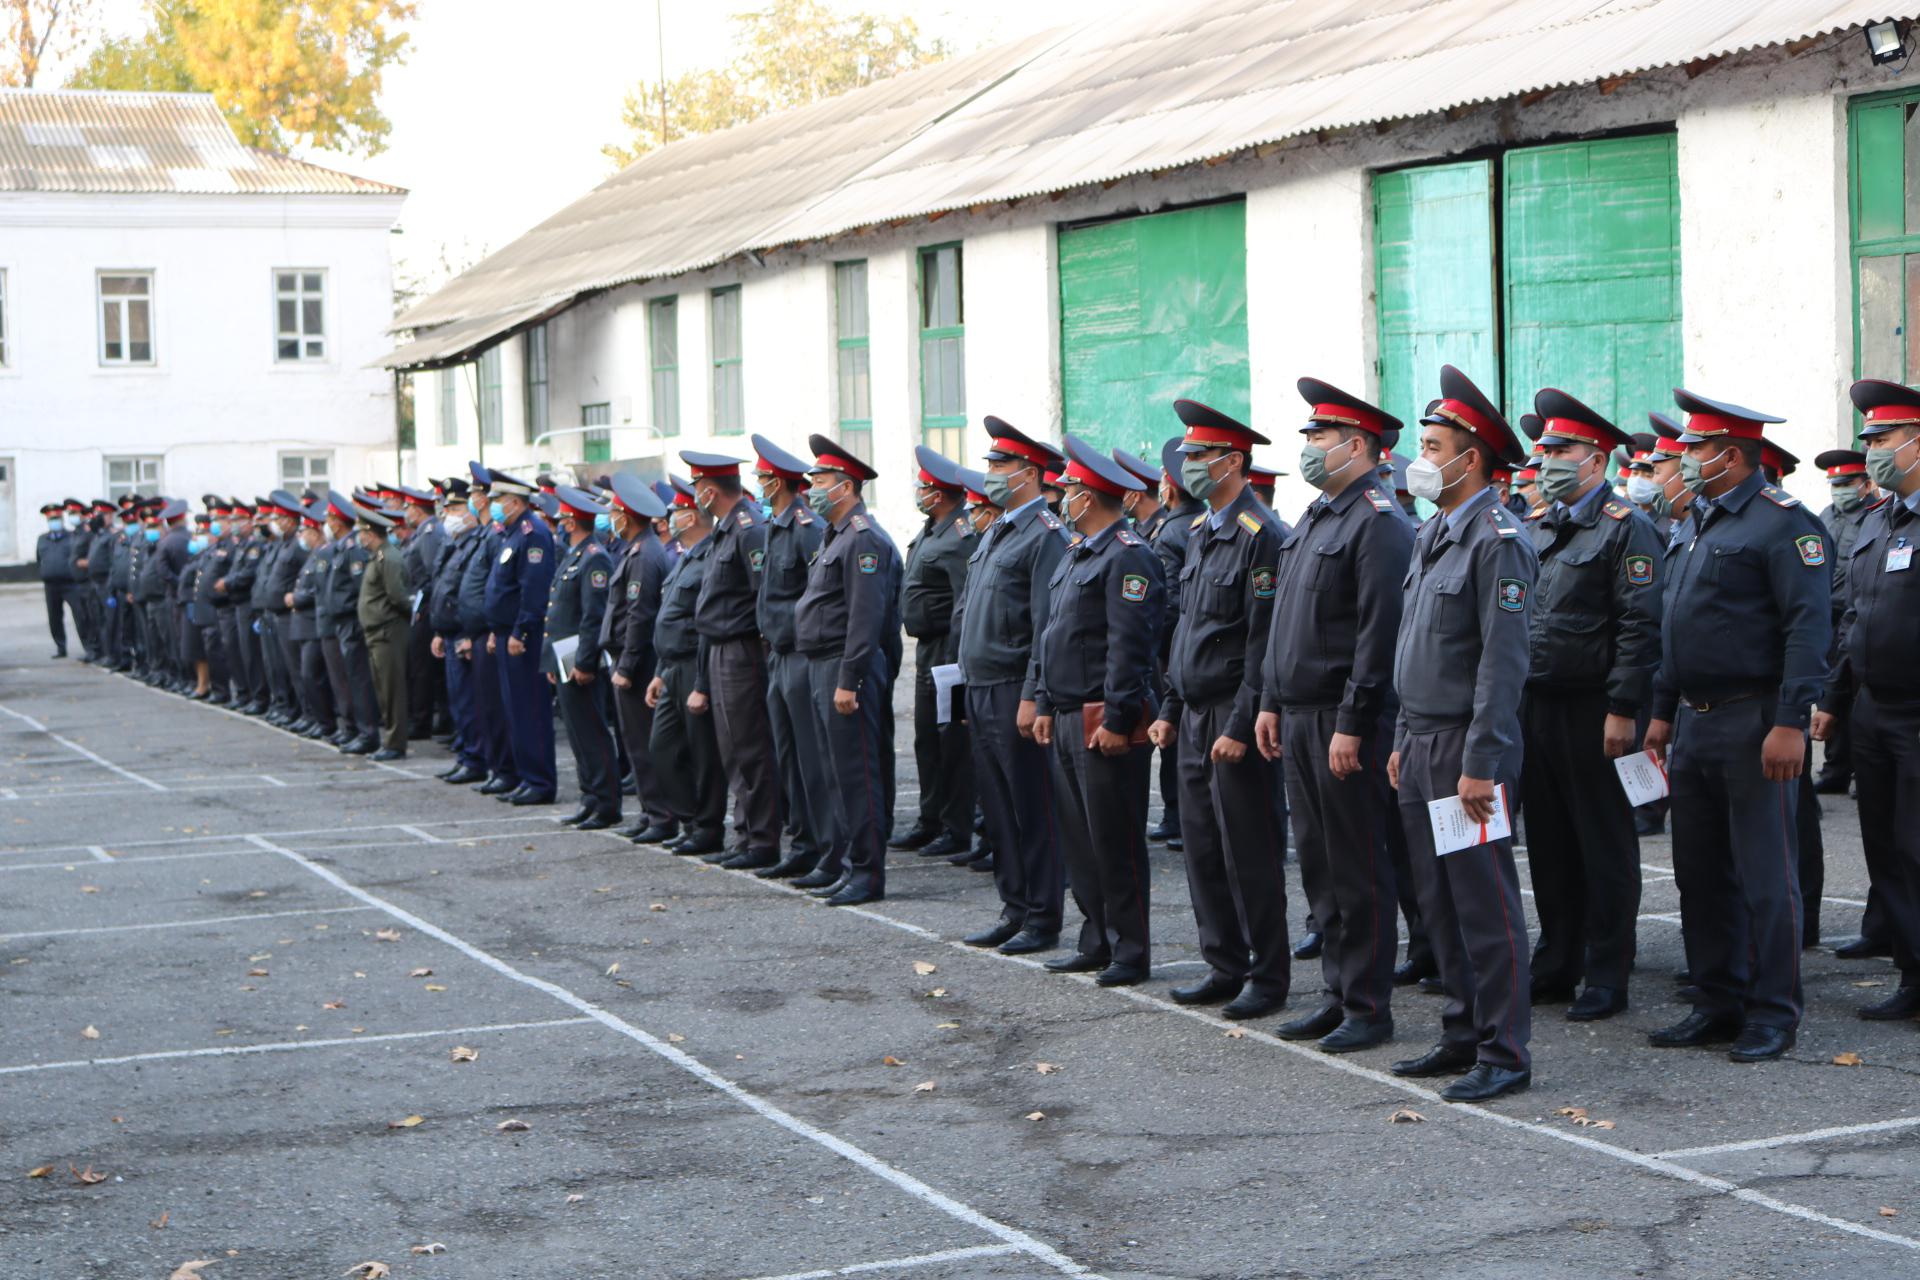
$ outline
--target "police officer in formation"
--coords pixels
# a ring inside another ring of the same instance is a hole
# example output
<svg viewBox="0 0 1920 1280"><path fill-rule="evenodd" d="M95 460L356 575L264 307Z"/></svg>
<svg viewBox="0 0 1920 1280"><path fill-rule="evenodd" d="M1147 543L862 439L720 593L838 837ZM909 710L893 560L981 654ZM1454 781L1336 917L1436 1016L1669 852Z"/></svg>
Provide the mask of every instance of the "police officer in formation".
<svg viewBox="0 0 1920 1280"><path fill-rule="evenodd" d="M841 443L813 435L806 460L754 435L756 503L730 456L683 453L693 476L656 487L625 471L578 487L486 469L412 488L203 499L203 514L160 496L52 503L36 554L59 657L69 613L89 660L386 763L445 714L446 780L521 806L557 802L554 717L563 724L579 789L571 826L611 830L636 801L627 839L793 883L835 906L882 899L894 804L892 704L905 632L916 639L914 739L922 799L893 845L994 873L1000 917L965 941L1014 955L1059 949L1067 888L1082 918L1076 941L1044 967L1117 987L1151 977L1148 840L1167 839L1183 852L1205 975L1169 993L1237 1020L1279 1013L1292 987L1283 867L1289 806L1323 988L1276 1031L1333 1054L1391 1040L1393 986L1428 979L1444 997L1435 1047L1391 1066L1403 1077L1457 1076L1442 1096L1480 1103L1531 1084L1531 1004L1569 1000L1569 1020L1605 1019L1627 1008L1640 886L1636 829L1612 762L1643 748L1666 762L1692 1014L1650 1036L1656 1047L1723 1046L1742 1063L1785 1054L1803 1013L1799 965L1820 877L1809 737L1828 742L1826 791L1856 786L1873 903L1853 955L1888 948L1903 982L1861 1018L1920 1016L1920 653L1920 390L1868 379L1853 386L1864 448L1819 455L1834 503L1819 521L1774 482L1799 461L1764 435L1778 418L1683 391L1635 437L1560 389L1539 391L1520 435L1464 373L1445 366L1411 465L1392 458L1402 424L1331 383L1304 377L1301 476L1320 493L1291 528L1258 494L1260 432L1186 399L1157 465L1068 436L1064 452L991 415L984 471L917 449L916 504L924 518L904 558L862 500L877 471ZM1488 829L1524 806L1540 935L1529 949L1511 837ZM1428 809L1457 804L1468 845L1442 854ZM1161 750L1162 827L1147 827L1152 748ZM1502 501L1497 476L1536 486L1523 518ZM1407 960L1395 969L1396 901L1408 920ZM1413 498L1436 512L1415 529Z"/></svg>

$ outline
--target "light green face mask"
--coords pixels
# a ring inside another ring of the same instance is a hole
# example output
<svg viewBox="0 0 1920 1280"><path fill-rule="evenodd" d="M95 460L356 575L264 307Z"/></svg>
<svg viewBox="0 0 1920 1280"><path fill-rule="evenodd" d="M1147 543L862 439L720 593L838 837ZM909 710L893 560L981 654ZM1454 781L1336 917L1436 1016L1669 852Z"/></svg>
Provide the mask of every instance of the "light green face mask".
<svg viewBox="0 0 1920 1280"><path fill-rule="evenodd" d="M1197 499L1204 502L1217 486L1217 481L1212 471L1212 464L1187 457L1182 463L1182 486Z"/></svg>
<svg viewBox="0 0 1920 1280"><path fill-rule="evenodd" d="M1698 494L1702 492L1709 479L1703 475L1704 463L1689 452L1680 458L1682 484L1691 492ZM1711 460L1717 462L1726 455L1724 451Z"/></svg>
<svg viewBox="0 0 1920 1280"><path fill-rule="evenodd" d="M837 484L810 487L806 495L807 502L814 512L824 518L829 516L836 500L832 495L832 490L839 488Z"/></svg>
<svg viewBox="0 0 1920 1280"><path fill-rule="evenodd" d="M1834 508L1840 513L1848 513L1858 509L1863 504L1863 498L1859 490L1851 485L1842 485L1831 488L1831 497Z"/></svg>
<svg viewBox="0 0 1920 1280"><path fill-rule="evenodd" d="M1538 467L1538 482L1541 493L1550 502L1563 502L1569 500L1580 487L1583 461L1566 458L1544 458Z"/></svg>
<svg viewBox="0 0 1920 1280"><path fill-rule="evenodd" d="M1316 488L1324 490L1338 476L1360 459L1357 455L1338 467L1329 469L1327 462L1330 450L1309 444L1303 446L1300 457L1300 472L1303 479Z"/></svg>
<svg viewBox="0 0 1920 1280"><path fill-rule="evenodd" d="M1009 510L1017 504L1011 475L988 471L985 475L985 495L993 505L1000 507L1004 511Z"/></svg>
<svg viewBox="0 0 1920 1280"><path fill-rule="evenodd" d="M1916 465L1920 465L1920 459L1902 466L1901 455L1914 445L1915 441L1909 441L1897 447L1869 449L1866 453L1866 466L1869 477L1878 487L1891 491L1896 491Z"/></svg>

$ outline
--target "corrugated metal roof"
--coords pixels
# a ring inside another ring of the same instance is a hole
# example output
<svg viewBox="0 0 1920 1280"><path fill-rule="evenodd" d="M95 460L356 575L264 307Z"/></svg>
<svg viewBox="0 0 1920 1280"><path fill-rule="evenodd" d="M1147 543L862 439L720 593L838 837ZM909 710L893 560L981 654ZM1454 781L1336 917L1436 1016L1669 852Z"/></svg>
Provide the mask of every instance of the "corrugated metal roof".
<svg viewBox="0 0 1920 1280"><path fill-rule="evenodd" d="M378 362L380 367L417 371L448 367L465 363L502 338L550 318L571 304L572 297L556 300L539 300L499 312L435 327L395 349Z"/></svg>
<svg viewBox="0 0 1920 1280"><path fill-rule="evenodd" d="M653 152L412 308L396 324L403 328L447 323L631 281L695 270L732 256L822 238L886 221L1048 193L1212 159L1312 132L1405 118L1823 35L1887 16L1920 16L1920 9L1885 10L1888 0L1170 0L901 75L838 98Z"/></svg>
<svg viewBox="0 0 1920 1280"><path fill-rule="evenodd" d="M240 144L209 94L0 89L0 192L227 194L405 194L404 189L350 175Z"/></svg>

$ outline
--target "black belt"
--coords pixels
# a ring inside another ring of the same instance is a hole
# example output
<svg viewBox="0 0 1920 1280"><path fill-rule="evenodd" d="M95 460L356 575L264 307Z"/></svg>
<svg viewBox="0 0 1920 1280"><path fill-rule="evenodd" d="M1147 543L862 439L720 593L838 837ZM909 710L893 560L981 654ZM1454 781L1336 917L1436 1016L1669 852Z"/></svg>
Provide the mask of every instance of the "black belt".
<svg viewBox="0 0 1920 1280"><path fill-rule="evenodd" d="M1728 705L1759 698L1771 691L1767 689L1755 688L1744 690L1716 693L1706 698L1694 698L1682 692L1679 699L1696 713L1703 714Z"/></svg>

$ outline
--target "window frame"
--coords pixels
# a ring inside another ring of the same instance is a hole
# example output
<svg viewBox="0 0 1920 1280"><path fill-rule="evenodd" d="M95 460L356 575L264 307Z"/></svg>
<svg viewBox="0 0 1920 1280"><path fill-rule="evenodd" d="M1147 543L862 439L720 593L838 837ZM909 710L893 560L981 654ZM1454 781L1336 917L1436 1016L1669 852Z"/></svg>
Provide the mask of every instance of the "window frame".
<svg viewBox="0 0 1920 1280"><path fill-rule="evenodd" d="M547 326L543 323L529 328L523 336L523 366L524 434L526 443L531 445L551 429L549 394L550 390L550 368Z"/></svg>
<svg viewBox="0 0 1920 1280"><path fill-rule="evenodd" d="M836 385L838 389L836 408L837 427L840 432L866 432L870 441L872 422L870 343L871 327L868 259L835 262L835 295ZM847 386L853 353L866 353L865 368L856 375L866 380L866 413L849 413ZM848 280L856 269L858 273L860 332L848 334Z"/></svg>
<svg viewBox="0 0 1920 1280"><path fill-rule="evenodd" d="M328 272L326 268L308 267L274 267L270 271L274 332L274 364L285 366L298 366L330 363L331 347L327 329L329 306ZM320 310L320 325L317 338L305 330L306 279L311 276L319 278L318 299ZM288 297L280 288L281 276L292 276L296 287L291 297L295 305L296 331L281 330L279 312L281 302ZM282 354L281 347L291 338L297 354L290 356ZM321 348L317 354L311 354L305 349L316 340Z"/></svg>
<svg viewBox="0 0 1920 1280"><path fill-rule="evenodd" d="M495 343L474 359L479 425L480 444L498 446L504 444L504 403L502 362L502 349L505 343Z"/></svg>
<svg viewBox="0 0 1920 1280"><path fill-rule="evenodd" d="M148 497L161 492L163 487L164 455L138 454L134 455L110 455L102 457L103 473L103 491L108 500L116 500L125 494L138 492ZM130 464L133 473L132 480L121 482L112 480L112 468L115 463ZM145 476L146 464L151 464L152 477Z"/></svg>
<svg viewBox="0 0 1920 1280"><path fill-rule="evenodd" d="M680 435L680 403L678 343L678 294L648 299L647 330L649 381L649 420L655 436L664 439ZM664 333L670 337L670 363L659 363L659 336Z"/></svg>
<svg viewBox="0 0 1920 1280"><path fill-rule="evenodd" d="M330 489L333 472L334 450L278 450L276 457L276 471L279 478L279 486L297 494L303 488ZM301 463L301 474L297 480L287 476L286 462L297 458ZM323 463L324 474L316 478L311 464L317 460Z"/></svg>
<svg viewBox="0 0 1920 1280"><path fill-rule="evenodd" d="M920 247L917 252L915 284L919 345L920 442L951 458L962 457L967 423L965 389L964 250L961 240ZM959 401L957 411L936 413L928 412L927 356L931 345L948 341L958 342L959 361L957 365ZM929 270L938 263L939 254L952 249L954 266L954 322L946 325L929 325Z"/></svg>
<svg viewBox="0 0 1920 1280"><path fill-rule="evenodd" d="M710 387L709 416L711 434L718 436L745 434L742 285L734 284L711 288L708 298ZM722 316L730 317L732 356L720 355ZM730 390L731 407L738 415L732 422L723 421L723 387ZM722 306L722 299L728 300L728 305Z"/></svg>
<svg viewBox="0 0 1920 1280"><path fill-rule="evenodd" d="M151 368L158 365L157 316L157 272L150 268L96 268L96 360L98 368L109 370ZM110 278L142 278L147 282L144 295L111 295L121 313L122 345L129 353L121 358L109 358L107 354L107 318L110 296L104 292L104 282ZM131 357L131 301L146 302L148 359L136 360Z"/></svg>
<svg viewBox="0 0 1920 1280"><path fill-rule="evenodd" d="M455 366L446 366L436 370L436 433L435 442L437 446L454 446L459 443L458 424L458 372Z"/></svg>
<svg viewBox="0 0 1920 1280"><path fill-rule="evenodd" d="M11 367L7 325L9 313L8 270L5 266L0 266L0 371Z"/></svg>
<svg viewBox="0 0 1920 1280"><path fill-rule="evenodd" d="M612 406L610 400L580 405L580 425L584 428L595 428L581 432L582 452L582 461L588 463L602 463L611 461L612 424Z"/></svg>
<svg viewBox="0 0 1920 1280"><path fill-rule="evenodd" d="M1851 294L1852 365L1855 378L1874 377L1907 383L1914 361L1910 282L1913 269L1920 264L1920 212L1904 207L1914 199L1910 189L1920 178L1920 173L1906 173L1907 148L1902 148L1901 188L1903 193L1903 234L1863 236L1862 131L1862 115L1869 109L1892 105L1906 106L1906 130L1914 129L1913 117L1920 114L1920 86L1908 86L1887 91L1856 95L1847 100L1847 182L1848 260ZM1903 315L1899 332L1908 349L1901 353L1900 368L1892 370L1866 368L1862 299L1863 268L1868 261L1889 260L1896 265L1899 277L1896 286ZM1861 415L1853 409L1851 442L1857 442ZM1907 226L1908 218L1914 218L1917 225Z"/></svg>

